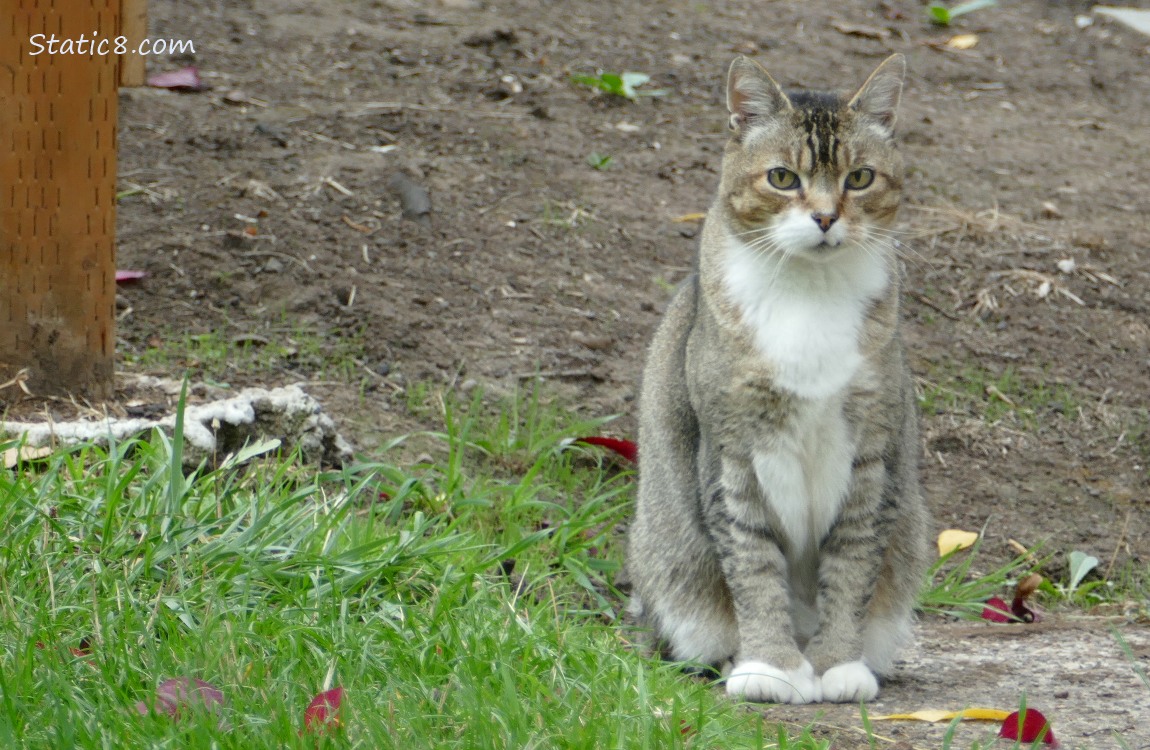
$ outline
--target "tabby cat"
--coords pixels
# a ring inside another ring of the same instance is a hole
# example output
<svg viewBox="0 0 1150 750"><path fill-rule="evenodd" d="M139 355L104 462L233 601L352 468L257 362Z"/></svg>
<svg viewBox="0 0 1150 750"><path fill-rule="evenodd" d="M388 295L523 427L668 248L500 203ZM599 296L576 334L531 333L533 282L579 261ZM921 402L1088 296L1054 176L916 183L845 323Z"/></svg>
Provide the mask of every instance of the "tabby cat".
<svg viewBox="0 0 1150 750"><path fill-rule="evenodd" d="M799 703L872 700L912 626L912 609L928 558L928 519L918 483L918 406L899 335L899 281L891 227L899 204L904 168L892 136L906 66L901 54L884 61L854 96L782 89L757 63L740 56L730 67L726 92L732 135L724 153L719 189L702 233L696 273L679 288L654 338L644 371L640 403L638 506L629 541L628 570L633 583L632 612L653 629L665 656L722 670L728 694L754 701Z"/></svg>

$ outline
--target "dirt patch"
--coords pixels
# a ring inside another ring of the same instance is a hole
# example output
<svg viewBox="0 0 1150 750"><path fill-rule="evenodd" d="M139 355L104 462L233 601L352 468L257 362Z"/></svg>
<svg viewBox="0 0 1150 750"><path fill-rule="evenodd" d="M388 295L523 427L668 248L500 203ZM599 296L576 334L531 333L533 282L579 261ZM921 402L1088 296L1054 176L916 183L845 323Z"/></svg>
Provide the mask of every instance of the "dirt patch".
<svg viewBox="0 0 1150 750"><path fill-rule="evenodd" d="M1028 707L1043 711L1063 748L1150 748L1150 730L1147 726L1146 687L1131 667L1150 664L1150 633L1124 627L1121 618L1075 617L1056 622L1022 627L926 622L919 624L917 644L906 653L896 675L885 684L878 700L866 707L870 717L930 708L952 711L975 706L1017 710L1022 695ZM835 748L868 747L858 706L821 705L800 707L771 707L764 712L768 717L810 727L815 735L833 738ZM938 723L874 721L871 725L880 747L903 741L905 750L941 747L950 722ZM997 735L998 725L967 720L954 733L951 747L966 748L976 741L986 744ZM1008 747L1014 743L1003 741L997 746Z"/></svg>
<svg viewBox="0 0 1150 750"><path fill-rule="evenodd" d="M195 55L151 61L153 71L195 63L213 89L191 95L139 88L122 92L120 190L119 267L147 270L148 279L120 291L119 349L121 371L225 380L232 386L301 383L341 422L340 429L365 452L414 423L401 392L419 381L506 394L537 374L585 415L623 414L613 429L630 434L640 359L672 286L690 270L699 225L676 218L707 209L727 129L722 96L725 68L736 51L756 56L785 86L852 87L890 52L905 52L911 68L898 128L910 171L900 229L905 232L906 333L926 403L924 481L939 526L986 529L987 566L1010 557L1009 538L1053 552L1052 571L1072 548L1095 555L1113 576L1150 555L1150 439L1145 397L1150 354L1150 274L1146 266L1150 103L1150 40L1102 18L1082 27L1089 3L1022 0L968 16L952 31L925 25L920 2L853 0L830 4L679 1L640 4L369 0L328 4L288 0L229 3L152 0L150 36L194 40ZM645 71L669 96L626 102L571 84L571 72ZM953 704L927 695L956 688L933 681L886 693L885 702ZM405 219L400 183L425 188L431 210ZM21 402L8 390L8 415L68 409L67 403ZM977 46L957 51L941 44L955 33L977 34ZM612 157L606 170L588 164L592 153ZM1107 637L1087 627L1082 638Z"/></svg>

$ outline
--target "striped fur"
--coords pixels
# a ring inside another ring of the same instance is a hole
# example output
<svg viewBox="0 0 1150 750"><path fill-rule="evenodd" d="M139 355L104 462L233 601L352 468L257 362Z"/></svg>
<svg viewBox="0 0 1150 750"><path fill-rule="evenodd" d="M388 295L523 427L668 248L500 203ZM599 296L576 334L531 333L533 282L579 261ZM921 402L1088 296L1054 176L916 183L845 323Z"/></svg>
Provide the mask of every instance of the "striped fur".
<svg viewBox="0 0 1150 750"><path fill-rule="evenodd" d="M917 404L898 332L898 281L895 252L888 232L900 199L903 167L892 136L905 63L897 55L880 66L854 97L783 90L756 64L742 57L731 66L727 93L733 134L724 156L720 188L703 230L697 272L680 288L654 338L645 368L640 403L640 477L637 510L629 541L628 568L634 587L632 610L651 627L667 657L724 669L729 693L752 700L792 702L871 700L910 629L912 606L926 566L928 519L918 486Z"/></svg>

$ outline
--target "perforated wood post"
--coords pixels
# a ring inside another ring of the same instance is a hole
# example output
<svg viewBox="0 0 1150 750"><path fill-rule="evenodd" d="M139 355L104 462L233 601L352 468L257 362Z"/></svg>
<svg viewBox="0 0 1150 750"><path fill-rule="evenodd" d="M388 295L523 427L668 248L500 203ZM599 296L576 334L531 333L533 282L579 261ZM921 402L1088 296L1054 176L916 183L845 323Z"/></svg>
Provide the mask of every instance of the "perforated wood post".
<svg viewBox="0 0 1150 750"><path fill-rule="evenodd" d="M134 87L143 86L146 81L146 57L137 53L136 48L147 35L147 0L120 0L121 13L119 34L126 38L128 51L120 59L119 85L125 87Z"/></svg>
<svg viewBox="0 0 1150 750"><path fill-rule="evenodd" d="M120 26L120 0L4 0L5 11L0 14L0 383L26 369L28 388L37 395L71 393L95 399L111 396L114 354L116 129L118 60L115 55L76 54L79 39L114 38ZM73 41L73 54L32 53L52 38Z"/></svg>

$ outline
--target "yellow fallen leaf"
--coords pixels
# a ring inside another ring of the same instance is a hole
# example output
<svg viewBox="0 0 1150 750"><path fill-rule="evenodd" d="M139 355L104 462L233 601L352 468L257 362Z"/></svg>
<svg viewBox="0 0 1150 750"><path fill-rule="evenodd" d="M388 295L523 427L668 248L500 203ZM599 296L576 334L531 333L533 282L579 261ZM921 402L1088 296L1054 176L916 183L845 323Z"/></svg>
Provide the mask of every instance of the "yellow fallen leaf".
<svg viewBox="0 0 1150 750"><path fill-rule="evenodd" d="M671 220L677 223L684 223L701 221L705 219L707 213L690 213L679 216Z"/></svg>
<svg viewBox="0 0 1150 750"><path fill-rule="evenodd" d="M971 532L955 529L947 529L940 533L937 540L938 549L940 557L955 551L969 548L975 544L979 538L979 534L975 532Z"/></svg>
<svg viewBox="0 0 1150 750"><path fill-rule="evenodd" d="M973 48L978 42L978 36L974 34L961 34L953 37L946 42L946 46L958 50L965 50Z"/></svg>
<svg viewBox="0 0 1150 750"><path fill-rule="evenodd" d="M891 720L908 720L930 722L935 723L960 718L968 720L989 721L1004 721L1012 712L998 709L986 708L968 708L958 711L950 711L934 709L926 709L907 713L868 717L872 720L884 721Z"/></svg>

